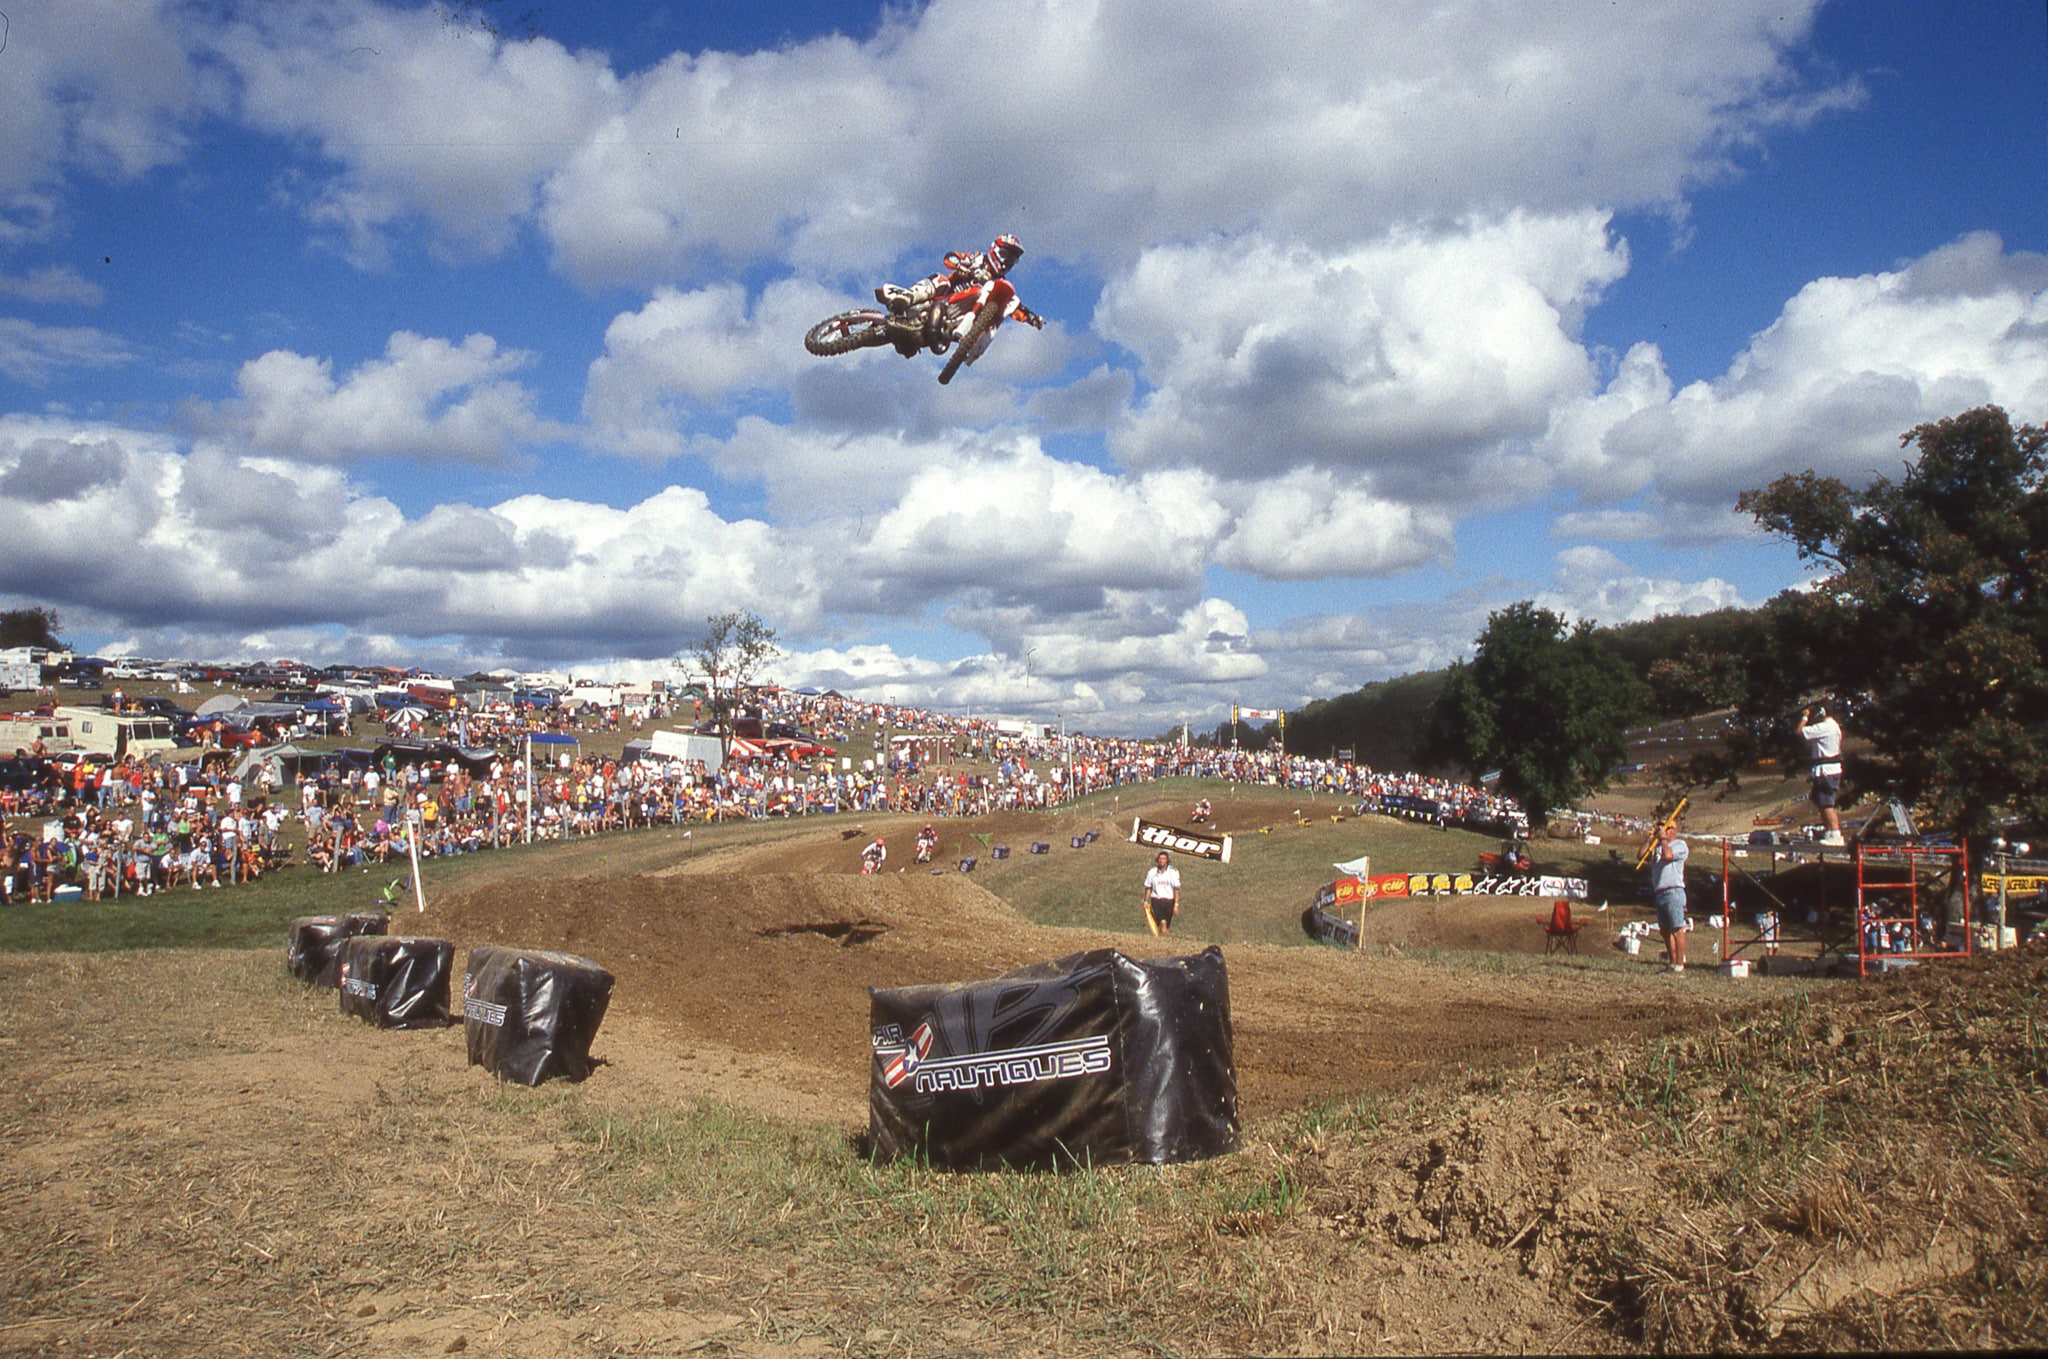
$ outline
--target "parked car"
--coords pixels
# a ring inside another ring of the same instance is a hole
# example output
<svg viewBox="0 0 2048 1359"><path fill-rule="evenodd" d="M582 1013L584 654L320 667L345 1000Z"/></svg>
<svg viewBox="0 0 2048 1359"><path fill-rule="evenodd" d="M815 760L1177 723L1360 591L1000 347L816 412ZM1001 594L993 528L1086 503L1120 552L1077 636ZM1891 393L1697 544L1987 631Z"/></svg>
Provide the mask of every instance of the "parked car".
<svg viewBox="0 0 2048 1359"><path fill-rule="evenodd" d="M0 789L17 792L24 792L45 784L51 778L48 762L27 756L0 755Z"/></svg>

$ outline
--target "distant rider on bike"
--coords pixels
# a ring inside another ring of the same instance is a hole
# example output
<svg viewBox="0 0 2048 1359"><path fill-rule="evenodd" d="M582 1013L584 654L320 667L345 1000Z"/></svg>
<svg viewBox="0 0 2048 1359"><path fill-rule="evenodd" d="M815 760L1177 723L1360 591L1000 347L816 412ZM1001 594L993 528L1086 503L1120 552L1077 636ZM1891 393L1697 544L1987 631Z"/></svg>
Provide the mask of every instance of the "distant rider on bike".
<svg viewBox="0 0 2048 1359"><path fill-rule="evenodd" d="M955 292L987 284L1006 275L1025 251L1014 235L1004 233L994 240L986 252L949 252L944 258L945 270L931 275L906 288L887 283L876 288L875 298L896 315L912 315L924 308L944 291ZM1044 321L1019 303L1012 318L1041 329Z"/></svg>

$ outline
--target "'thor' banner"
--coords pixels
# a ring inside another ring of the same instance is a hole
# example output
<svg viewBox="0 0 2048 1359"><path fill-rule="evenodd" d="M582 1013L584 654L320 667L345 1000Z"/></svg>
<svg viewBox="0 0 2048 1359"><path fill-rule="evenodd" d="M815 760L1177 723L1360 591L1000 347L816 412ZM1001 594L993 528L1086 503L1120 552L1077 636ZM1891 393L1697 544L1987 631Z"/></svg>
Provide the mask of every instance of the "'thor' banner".
<svg viewBox="0 0 2048 1359"><path fill-rule="evenodd" d="M1130 841L1149 847L1227 863L1231 861L1232 837L1210 835L1135 818Z"/></svg>

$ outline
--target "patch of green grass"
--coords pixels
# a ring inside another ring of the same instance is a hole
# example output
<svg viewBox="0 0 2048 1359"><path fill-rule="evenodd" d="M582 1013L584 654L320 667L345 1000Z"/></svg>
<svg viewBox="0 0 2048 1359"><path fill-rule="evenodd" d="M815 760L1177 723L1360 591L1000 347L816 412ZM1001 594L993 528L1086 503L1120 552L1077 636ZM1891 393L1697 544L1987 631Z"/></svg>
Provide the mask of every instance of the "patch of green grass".
<svg viewBox="0 0 2048 1359"><path fill-rule="evenodd" d="M1299 919L1319 889L1339 876L1335 863L1370 854L1375 872L1473 871L1479 854L1499 848L1493 838L1390 818L1350 816L1350 801L1298 790L1231 785L1214 780L1177 779L1122 789L1113 805L1108 794L1095 794L1067 814L1116 815L1119 834L1074 851L1061 836L1048 856L1031 856L1018 844L1007 861L986 861L976 881L1036 923L1134 933L1144 930L1140 890L1153 853L1126 840L1132 807L1188 804L1207 795L1223 816L1238 820L1249 809L1264 828L1234 833L1231 864L1181 857L1175 860L1183 879L1183 909L1175 933L1218 943L1308 944Z"/></svg>
<svg viewBox="0 0 2048 1359"><path fill-rule="evenodd" d="M290 919L380 908L382 888L395 879L409 881L410 865L395 862L326 874L300 864L271 873L257 882L191 891L189 887L161 890L146 898L129 895L103 902L21 903L0 909L0 952L103 952L155 948L263 947L281 943ZM535 875L596 875L654 871L726 842L777 838L801 832L801 823L735 823L688 827L692 835L664 826L559 842L545 842L425 861L422 872L430 902L437 893L466 890L486 883ZM394 930L402 930L412 897L407 890L394 911Z"/></svg>
<svg viewBox="0 0 2048 1359"><path fill-rule="evenodd" d="M363 874L278 874L260 883L192 891L185 887L157 892L146 898L127 894L114 901L17 904L0 911L0 952L68 951L99 952L172 947L243 948L282 943L288 922L296 916L367 909L383 883Z"/></svg>
<svg viewBox="0 0 2048 1359"><path fill-rule="evenodd" d="M693 1108L597 1114L564 1109L564 1126L597 1171L588 1183L601 1206L610 1198L623 1214L651 1208L686 1214L725 1249L782 1259L796 1276L828 1271L846 1296L913 1299L934 1291L971 1316L1020 1315L1055 1324L1073 1338L1122 1341L1136 1320L1154 1329L1193 1303L1183 1290L1200 1286L1202 1312L1243 1310L1202 1276L1238 1272L1225 1251L1190 1260L1188 1243L1215 1233L1254 1231L1299 1209L1306 1191L1281 1157L1234 1157L1184 1166L1084 1166L1062 1172L949 1172L910 1158L884 1162L860 1155L830 1128L796 1126L709 1103Z"/></svg>
<svg viewBox="0 0 2048 1359"><path fill-rule="evenodd" d="M1053 841L1052 853L1034 857L1021 842L1005 862L984 856L974 880L1038 923L1134 934L1144 931L1140 885L1152 855L1124 838L1137 808L1162 818L1206 795L1235 822L1250 816L1267 830L1236 833L1232 864L1181 858L1185 905L1176 933L1201 942L1306 945L1299 918L1318 890L1338 876L1334 864L1370 853L1375 872L1472 871L1479 853L1498 847L1486 837L1382 817L1351 818L1348 799L1203 779L1177 779L1102 791L1046 814L1029 836ZM405 865L325 875L303 866L287 868L253 884L193 892L183 889L106 903L0 909L0 951L102 951L162 947L249 947L275 944L292 917L369 908L385 882L406 875ZM830 817L644 829L427 861L424 870L428 896L534 875L600 876L661 871L726 845L775 843L837 828ZM1540 843L1538 866L1575 871L1578 861L1551 855L1553 842ZM1108 822L1108 833L1079 851L1069 847L1071 835ZM1556 842L1560 854L1599 849ZM1513 964L1465 960L1461 965L1507 967Z"/></svg>

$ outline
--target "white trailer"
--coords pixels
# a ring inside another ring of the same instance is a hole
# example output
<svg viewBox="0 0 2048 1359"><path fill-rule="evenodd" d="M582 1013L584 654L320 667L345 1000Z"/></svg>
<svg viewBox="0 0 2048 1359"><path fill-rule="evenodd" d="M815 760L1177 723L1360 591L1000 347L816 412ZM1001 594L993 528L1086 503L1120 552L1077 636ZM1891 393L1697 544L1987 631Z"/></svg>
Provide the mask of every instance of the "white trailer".
<svg viewBox="0 0 2048 1359"><path fill-rule="evenodd" d="M701 762L707 774L715 774L721 769L724 758L723 745L719 737L691 733L657 730L650 734L648 753L649 757L683 760L695 760Z"/></svg>

